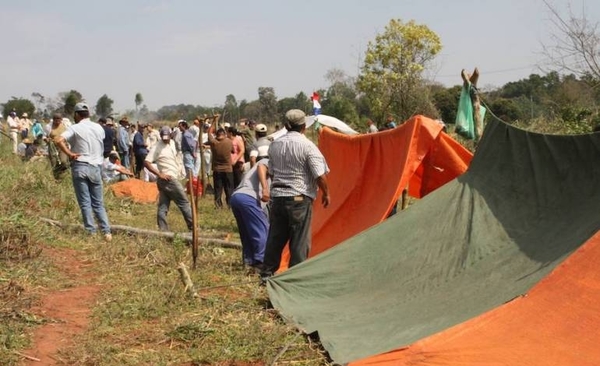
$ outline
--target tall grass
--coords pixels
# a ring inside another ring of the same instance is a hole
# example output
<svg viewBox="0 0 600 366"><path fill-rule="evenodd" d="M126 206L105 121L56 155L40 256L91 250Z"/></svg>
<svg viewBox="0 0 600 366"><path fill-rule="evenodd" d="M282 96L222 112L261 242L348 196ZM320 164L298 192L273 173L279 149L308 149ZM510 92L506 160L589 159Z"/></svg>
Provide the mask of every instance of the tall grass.
<svg viewBox="0 0 600 366"><path fill-rule="evenodd" d="M0 358L2 364L15 365L21 361L17 353L31 346L31 336L38 326L50 320L33 313L32 308L49 292L92 282L102 288L93 307L89 328L66 348L60 349L57 359L65 365L91 365L266 364L272 362L285 347L287 351L278 358L277 364L327 365L326 357L310 340L296 336L296 330L286 324L267 306L268 300L255 275L248 274L241 264L241 253L236 250L209 246L201 243L197 270L188 270L200 296L195 298L189 296L182 285L176 268L179 263L191 264L191 250L180 240L169 242L156 238L117 234L111 243L104 243L101 236L90 236L78 230L71 231L49 226L38 218L46 217L66 223L81 223L80 212L74 196L69 174L60 183L54 180L46 161L24 163L10 153L6 140L0 142L0 162L2 169L0 180L0 330ZM111 223L156 230L156 206L137 204L125 199L116 198L106 189L105 202ZM202 234L238 239L234 218L228 210L214 210L212 195L200 200L199 217ZM47 251L52 248L74 249L88 266L92 277L81 278L73 277L56 263ZM169 222L173 231L186 231L185 222L174 205L169 213Z"/></svg>

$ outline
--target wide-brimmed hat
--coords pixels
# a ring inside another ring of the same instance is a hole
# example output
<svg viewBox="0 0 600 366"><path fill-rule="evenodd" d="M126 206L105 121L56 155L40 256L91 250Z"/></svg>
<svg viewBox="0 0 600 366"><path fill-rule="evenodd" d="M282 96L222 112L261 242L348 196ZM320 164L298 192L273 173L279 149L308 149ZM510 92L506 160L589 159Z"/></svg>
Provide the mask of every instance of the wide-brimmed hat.
<svg viewBox="0 0 600 366"><path fill-rule="evenodd" d="M124 116L120 118L119 123L123 122L125 123L129 123L128 118L127 116Z"/></svg>

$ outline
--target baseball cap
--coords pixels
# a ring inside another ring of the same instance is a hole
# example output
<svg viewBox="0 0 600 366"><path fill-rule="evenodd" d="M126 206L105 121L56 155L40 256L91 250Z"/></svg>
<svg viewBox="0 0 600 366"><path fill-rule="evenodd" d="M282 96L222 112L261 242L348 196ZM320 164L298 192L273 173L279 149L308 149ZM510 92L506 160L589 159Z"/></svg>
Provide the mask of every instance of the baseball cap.
<svg viewBox="0 0 600 366"><path fill-rule="evenodd" d="M160 128L160 134L161 138L167 137L171 138L170 137L172 131L171 128L167 126L164 126Z"/></svg>
<svg viewBox="0 0 600 366"><path fill-rule="evenodd" d="M255 131L260 132L267 132L267 126L264 124L257 124L255 128Z"/></svg>
<svg viewBox="0 0 600 366"><path fill-rule="evenodd" d="M304 112L298 109L293 109L288 111L285 115L285 119L288 121L291 126L299 126L305 124L305 118L306 116Z"/></svg>
<svg viewBox="0 0 600 366"><path fill-rule="evenodd" d="M87 104L86 103L80 102L75 105L74 110L75 112L88 111L89 111L89 108Z"/></svg>

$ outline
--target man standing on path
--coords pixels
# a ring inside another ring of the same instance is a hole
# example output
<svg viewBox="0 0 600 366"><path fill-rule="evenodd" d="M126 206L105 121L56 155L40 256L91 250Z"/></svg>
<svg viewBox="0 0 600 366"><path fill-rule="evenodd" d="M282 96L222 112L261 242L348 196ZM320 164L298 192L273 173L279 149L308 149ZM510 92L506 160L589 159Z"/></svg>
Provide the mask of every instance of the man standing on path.
<svg viewBox="0 0 600 366"><path fill-rule="evenodd" d="M298 109L288 110L285 116L285 125L288 133L271 143L269 147L269 156L268 171L272 178L270 193L271 204L270 227L266 247L263 267L261 271L261 283L263 283L279 269L283 248L289 240L290 256L289 268L307 259L311 244L311 231L312 205L317 196L317 187L322 190L322 205L327 208L330 203L330 195L326 178L329 169L323 155L319 150L309 139L304 136L305 128L305 113ZM258 166L259 172L262 166Z"/></svg>
<svg viewBox="0 0 600 366"><path fill-rule="evenodd" d="M71 160L72 179L75 193L81 212L85 229L92 235L97 231L92 212L95 216L106 241L112 241L111 229L103 201L102 167L103 161L103 147L104 131L100 125L89 119L90 114L88 105L84 103L76 103L74 110L74 124L68 128L56 140L56 144ZM67 146L66 141L70 144L71 148Z"/></svg>
<svg viewBox="0 0 600 366"><path fill-rule="evenodd" d="M169 227L167 221L167 216L171 201L174 201L184 217L188 230L193 230L193 226L191 206L183 187L178 179L181 171L180 165L177 160L177 151L175 147L175 143L171 140L171 129L167 126L163 126L160 130L161 140L151 148L144 162L145 168L153 174L157 176L157 185L159 193L159 197L157 213L157 224L161 231L169 231ZM156 162L156 167L151 164Z"/></svg>

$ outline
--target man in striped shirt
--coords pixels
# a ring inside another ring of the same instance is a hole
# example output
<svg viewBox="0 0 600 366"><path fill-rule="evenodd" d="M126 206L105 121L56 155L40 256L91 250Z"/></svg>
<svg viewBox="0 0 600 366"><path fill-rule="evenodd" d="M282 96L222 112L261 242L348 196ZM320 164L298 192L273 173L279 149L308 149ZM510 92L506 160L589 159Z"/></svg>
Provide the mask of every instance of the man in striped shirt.
<svg viewBox="0 0 600 366"><path fill-rule="evenodd" d="M263 201L270 197L271 205L270 227L267 241L263 266L261 273L261 283L263 283L278 270L284 246L289 240L290 256L289 268L307 259L311 243L311 231L312 205L317 196L317 188L322 189L322 195L321 202L325 208L330 204L330 196L326 176L329 170L324 157L317 147L309 139L304 136L305 127L305 114L300 110L294 109L285 113L285 125L288 133L270 144L269 153L268 173L273 176L270 192L263 192Z"/></svg>

